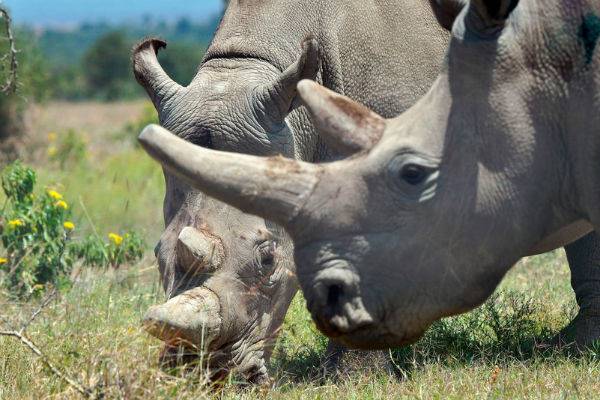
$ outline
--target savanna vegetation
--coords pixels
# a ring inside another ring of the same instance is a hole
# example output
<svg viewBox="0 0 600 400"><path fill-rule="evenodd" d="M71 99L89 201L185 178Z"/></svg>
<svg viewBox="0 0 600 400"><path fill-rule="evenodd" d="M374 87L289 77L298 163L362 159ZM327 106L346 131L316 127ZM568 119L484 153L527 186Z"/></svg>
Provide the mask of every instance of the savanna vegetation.
<svg viewBox="0 0 600 400"><path fill-rule="evenodd" d="M29 49L26 31L19 31L19 91L0 95L0 111L7 106L13 117L0 116L0 128L18 130L20 153L3 154L0 205L0 399L63 398L234 398L351 399L385 398L597 398L600 388L600 355L593 349L578 355L567 349L547 349L541 346L573 317L577 308L569 282L569 271L562 251L522 260L508 275L494 296L483 306L471 313L437 322L419 343L389 352L391 368L367 368L363 365L351 365L338 375L324 378L318 365L327 345L312 323L300 295L294 298L271 363L273 389L243 387L233 375L219 387L205 387L202 368L163 370L157 364L161 343L145 334L139 323L148 306L164 300L151 248L162 228L161 204L164 187L161 169L135 145L135 136L144 125L157 119L152 106L138 99L108 103L96 100L113 98L100 91L83 95L96 78L101 83L106 77L69 76L57 78L58 70L42 69L48 58L39 48L59 43L55 33L32 41L39 44ZM90 75L107 72L95 67L102 55L113 54L115 42L125 53L134 35L110 29L98 34L86 52L74 57ZM41 91L52 76L71 84ZM113 82L116 88L126 81L133 86L133 79L127 72ZM96 99L78 103L57 100L55 96ZM66 44L62 50L53 49L61 60L71 56ZM198 59L172 63L195 67ZM7 161L19 155L20 162Z"/></svg>

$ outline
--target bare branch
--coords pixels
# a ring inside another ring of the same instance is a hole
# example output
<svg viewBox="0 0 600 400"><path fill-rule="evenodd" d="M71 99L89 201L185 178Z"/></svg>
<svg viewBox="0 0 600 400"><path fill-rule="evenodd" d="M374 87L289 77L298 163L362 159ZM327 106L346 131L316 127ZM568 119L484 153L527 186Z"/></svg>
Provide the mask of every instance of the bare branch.
<svg viewBox="0 0 600 400"><path fill-rule="evenodd" d="M10 92L13 93L16 91L18 74L18 65L17 54L18 52L15 45L15 41L12 28L12 20L7 10L2 6L0 6L0 16L4 22L4 29L8 41L9 53L1 58L3 63L8 58L8 76L4 84L0 88L0 93L6 93Z"/></svg>
<svg viewBox="0 0 600 400"><path fill-rule="evenodd" d="M43 364L54 374L85 397L91 397L91 391L85 388L79 383L61 372L49 359L32 341L18 331L0 331L0 336L4 336L13 337L17 339L39 357Z"/></svg>
<svg viewBox="0 0 600 400"><path fill-rule="evenodd" d="M23 334L27 329L41 313L50 303L56 296L58 292L56 288L54 288L46 297L42 302L38 308L22 326L19 332Z"/></svg>
<svg viewBox="0 0 600 400"><path fill-rule="evenodd" d="M74 389L83 396L91 399L93 391L63 373L59 368L55 366L39 347L30 339L24 334L30 325L52 301L58 293L54 288L45 298L40 305L24 323L19 330L14 329L6 318L0 315L0 319L9 330L0 330L0 336L12 337L16 339L25 346L38 357L45 366L56 376Z"/></svg>

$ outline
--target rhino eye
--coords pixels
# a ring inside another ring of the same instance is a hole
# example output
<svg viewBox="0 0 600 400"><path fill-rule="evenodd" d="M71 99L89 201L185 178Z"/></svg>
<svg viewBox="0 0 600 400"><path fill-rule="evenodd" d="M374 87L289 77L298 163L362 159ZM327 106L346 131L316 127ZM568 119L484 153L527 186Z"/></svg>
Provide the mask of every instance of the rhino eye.
<svg viewBox="0 0 600 400"><path fill-rule="evenodd" d="M274 262L276 249L276 242L272 241L268 241L261 244L258 249L259 255L259 260L261 265L266 269L270 269L274 266Z"/></svg>
<svg viewBox="0 0 600 400"><path fill-rule="evenodd" d="M401 179L407 183L414 186L422 184L426 180L428 176L428 170L421 166L414 164L408 164L401 169L400 175Z"/></svg>

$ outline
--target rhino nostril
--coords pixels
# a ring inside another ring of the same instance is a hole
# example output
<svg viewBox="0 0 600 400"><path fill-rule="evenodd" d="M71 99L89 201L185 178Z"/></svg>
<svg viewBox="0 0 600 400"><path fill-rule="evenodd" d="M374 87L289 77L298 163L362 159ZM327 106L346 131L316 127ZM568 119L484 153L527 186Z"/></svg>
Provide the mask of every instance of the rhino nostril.
<svg viewBox="0 0 600 400"><path fill-rule="evenodd" d="M340 302L340 298L344 296L344 290L342 286L337 284L333 284L335 285L330 285L328 289L327 300L327 306L331 308L335 308Z"/></svg>

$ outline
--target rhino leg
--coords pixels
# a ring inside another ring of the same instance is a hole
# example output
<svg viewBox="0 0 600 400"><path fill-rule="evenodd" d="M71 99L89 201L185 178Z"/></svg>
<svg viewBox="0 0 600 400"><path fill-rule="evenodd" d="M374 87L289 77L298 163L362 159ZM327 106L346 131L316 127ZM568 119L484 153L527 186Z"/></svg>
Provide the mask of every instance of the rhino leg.
<svg viewBox="0 0 600 400"><path fill-rule="evenodd" d="M579 312L575 319L556 336L553 341L553 345L563 345L574 344L580 349L588 347L600 338L600 236L593 232L565 247L566 252L571 272L571 283L576 295L576 299L579 306Z"/></svg>
<svg viewBox="0 0 600 400"><path fill-rule="evenodd" d="M326 377L341 373L346 374L353 372L376 372L385 371L390 375L394 375L394 368L390 358L386 351L370 351L352 350L330 339L328 345L322 364L323 375Z"/></svg>

